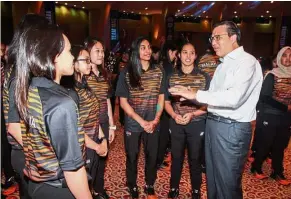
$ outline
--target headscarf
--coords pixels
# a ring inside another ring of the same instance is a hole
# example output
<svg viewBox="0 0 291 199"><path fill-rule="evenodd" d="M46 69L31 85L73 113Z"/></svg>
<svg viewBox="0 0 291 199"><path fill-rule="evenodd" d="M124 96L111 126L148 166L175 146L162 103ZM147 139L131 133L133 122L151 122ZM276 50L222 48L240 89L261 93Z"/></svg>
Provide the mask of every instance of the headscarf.
<svg viewBox="0 0 291 199"><path fill-rule="evenodd" d="M278 67L279 68L275 68L270 71L270 73L271 73L280 78L291 78L291 66L287 67L282 65L281 60L281 58L284 53L287 49L290 49L291 51L291 47L289 46L287 46L283 48L278 52L277 57L277 61L276 59Z"/></svg>

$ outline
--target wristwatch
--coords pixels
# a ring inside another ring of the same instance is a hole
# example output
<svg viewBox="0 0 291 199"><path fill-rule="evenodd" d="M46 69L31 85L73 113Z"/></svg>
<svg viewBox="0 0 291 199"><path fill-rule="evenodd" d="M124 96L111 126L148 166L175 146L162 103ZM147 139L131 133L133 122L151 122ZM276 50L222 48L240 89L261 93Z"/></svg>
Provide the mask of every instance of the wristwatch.
<svg viewBox="0 0 291 199"><path fill-rule="evenodd" d="M112 130L116 130L116 125L113 125L108 127L110 128L108 129Z"/></svg>

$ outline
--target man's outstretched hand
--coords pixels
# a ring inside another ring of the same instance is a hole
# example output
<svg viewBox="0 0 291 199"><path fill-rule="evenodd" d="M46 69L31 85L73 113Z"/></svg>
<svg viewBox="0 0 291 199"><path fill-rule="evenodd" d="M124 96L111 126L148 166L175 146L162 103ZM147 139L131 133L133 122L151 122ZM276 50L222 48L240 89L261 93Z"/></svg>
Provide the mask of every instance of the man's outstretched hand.
<svg viewBox="0 0 291 199"><path fill-rule="evenodd" d="M196 89L192 89L189 87L181 86L177 85L175 86L170 88L169 91L172 95L180 96L182 97L181 100L182 101L186 99L189 100L194 100L196 99L196 95L197 91Z"/></svg>

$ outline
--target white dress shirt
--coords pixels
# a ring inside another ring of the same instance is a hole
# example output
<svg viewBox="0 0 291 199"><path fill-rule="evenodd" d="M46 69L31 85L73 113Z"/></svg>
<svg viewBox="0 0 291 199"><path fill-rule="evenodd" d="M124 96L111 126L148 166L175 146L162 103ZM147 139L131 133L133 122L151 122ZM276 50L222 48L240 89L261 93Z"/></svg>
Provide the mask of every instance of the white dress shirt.
<svg viewBox="0 0 291 199"><path fill-rule="evenodd" d="M261 66L255 57L244 51L243 47L239 47L228 54L223 58L221 58L222 63L217 68L215 72L208 91L203 91L199 90L196 95L196 99L198 102L208 104L208 111L216 115L217 115L233 119L239 122L249 122L256 119L256 107L259 97L262 85L263 78Z"/></svg>

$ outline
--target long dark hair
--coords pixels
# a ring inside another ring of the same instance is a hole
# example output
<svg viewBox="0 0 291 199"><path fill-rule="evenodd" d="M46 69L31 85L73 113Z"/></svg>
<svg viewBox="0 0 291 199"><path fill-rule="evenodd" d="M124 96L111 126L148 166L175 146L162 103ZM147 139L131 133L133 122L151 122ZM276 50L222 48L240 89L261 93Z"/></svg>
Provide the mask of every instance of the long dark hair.
<svg viewBox="0 0 291 199"><path fill-rule="evenodd" d="M180 55L181 57L181 54L182 50L185 45L192 45L194 47L196 56L197 56L196 48L195 47L192 43L185 41L186 42L182 44L178 50L178 52ZM178 56L176 69L180 71L182 71L182 64L180 56L179 58ZM196 68L198 67L195 67L197 64L197 59L195 59L193 65L194 65L194 70L198 69Z"/></svg>
<svg viewBox="0 0 291 199"><path fill-rule="evenodd" d="M65 42L61 30L57 26L51 25L48 25L40 27L30 27L23 31L19 38L19 47L16 56L16 67L17 65L16 77L15 101L21 117L27 122L28 111L27 113L27 101L29 84L31 76L38 77L46 77L47 79L54 80L56 74L54 62L56 56L60 54L64 50Z"/></svg>
<svg viewBox="0 0 291 199"><path fill-rule="evenodd" d="M27 28L30 27L45 26L49 24L49 22L45 17L35 14L26 14L21 20L16 29L11 42L9 45L7 53L8 55L8 64L11 65L15 63L17 51L18 51L20 36L23 31Z"/></svg>
<svg viewBox="0 0 291 199"><path fill-rule="evenodd" d="M139 37L135 40L132 42L131 49L130 58L127 66L129 74L130 83L131 87L136 88L138 87L141 88L141 82L142 66L140 60L140 53L139 51L141 43L145 40L149 41L146 37L140 36L142 37ZM152 67L152 59L150 62L150 67Z"/></svg>
<svg viewBox="0 0 291 199"><path fill-rule="evenodd" d="M168 42L166 43L165 43L162 49L161 54L160 60L162 60L164 62L172 63L172 61L170 59L169 54L169 50L173 51L178 50L177 44L176 46L173 42Z"/></svg>
<svg viewBox="0 0 291 199"><path fill-rule="evenodd" d="M88 37L84 42L84 46L87 51L88 51L90 56L91 56L91 51L94 45L99 42L102 46L104 50L104 55L105 53L105 47L103 43L100 39L93 37ZM104 77L107 82L108 80L108 83L110 83L109 79L108 74L105 68L105 58L104 56L104 60L102 64L103 65L97 66L99 71L100 71L102 76Z"/></svg>

